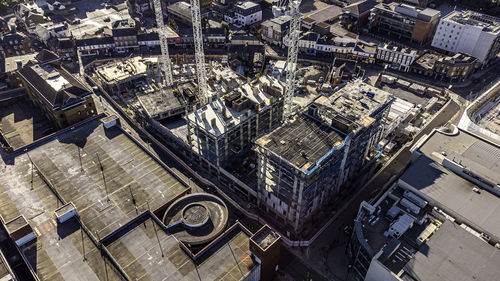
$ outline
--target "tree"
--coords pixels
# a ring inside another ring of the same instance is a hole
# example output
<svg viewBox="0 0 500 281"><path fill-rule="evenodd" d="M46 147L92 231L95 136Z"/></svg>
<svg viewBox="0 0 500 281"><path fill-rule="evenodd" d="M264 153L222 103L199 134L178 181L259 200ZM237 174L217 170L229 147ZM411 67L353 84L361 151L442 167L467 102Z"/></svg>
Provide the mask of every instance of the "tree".
<svg viewBox="0 0 500 281"><path fill-rule="evenodd" d="M168 24L173 30L178 31L178 27L175 21L175 19L174 21L171 17L170 19L169 17Z"/></svg>

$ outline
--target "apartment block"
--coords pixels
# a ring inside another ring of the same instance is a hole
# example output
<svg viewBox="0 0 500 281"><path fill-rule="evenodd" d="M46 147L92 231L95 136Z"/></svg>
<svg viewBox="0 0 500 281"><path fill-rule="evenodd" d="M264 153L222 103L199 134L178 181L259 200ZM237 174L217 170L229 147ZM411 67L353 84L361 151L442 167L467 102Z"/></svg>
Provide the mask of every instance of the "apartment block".
<svg viewBox="0 0 500 281"><path fill-rule="evenodd" d="M364 83L360 80L355 80L329 97L322 96L313 101L309 107L276 129L256 140L254 150L258 156L257 173L258 180L257 193L257 201L260 206L275 217L275 219L299 233L303 226L308 221L336 196L342 191L343 184L354 175L366 163L370 148L380 141L383 131L383 123L388 113L393 96L386 92Z"/></svg>
<svg viewBox="0 0 500 281"><path fill-rule="evenodd" d="M449 14L440 20L436 33L432 42L433 47L447 51L451 53L464 53L477 58L479 62L486 63L496 56L500 50L500 19L495 17L471 11L454 11Z"/></svg>
<svg viewBox="0 0 500 281"><path fill-rule="evenodd" d="M374 30L385 35L397 37L402 40L408 40L423 45L431 42L437 27L441 15L440 11L428 8L423 9L405 4L392 3L390 4L379 4L372 9L369 19L369 29Z"/></svg>
<svg viewBox="0 0 500 281"><path fill-rule="evenodd" d="M500 179L497 172L500 152L499 146L468 132L455 128L448 131L435 130L418 141L412 149L411 165L405 172L387 191L372 203L362 202L357 216L354 222L354 228L347 250L352 259L352 266L349 270L347 280L386 281L418 280L435 281L469 280L494 280L500 273L498 266L500 262L500 234L498 227L500 189L498 184Z"/></svg>

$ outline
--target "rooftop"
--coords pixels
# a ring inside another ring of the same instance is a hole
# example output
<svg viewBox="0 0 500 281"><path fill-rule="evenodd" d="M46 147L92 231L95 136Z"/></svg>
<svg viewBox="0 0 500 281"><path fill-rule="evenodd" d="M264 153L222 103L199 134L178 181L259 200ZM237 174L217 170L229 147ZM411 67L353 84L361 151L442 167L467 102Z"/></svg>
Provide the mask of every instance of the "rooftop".
<svg viewBox="0 0 500 281"><path fill-rule="evenodd" d="M271 229L268 225L265 225L250 238L257 244L264 250L265 250L269 247L274 243L280 239L280 235L276 232Z"/></svg>
<svg viewBox="0 0 500 281"><path fill-rule="evenodd" d="M151 117L155 118L172 111L181 110L184 106L184 100L182 96L178 94L174 93L172 89L166 89L162 92L156 84L151 83L149 84L144 84L144 91L137 92L137 97L139 101L142 105L147 114Z"/></svg>
<svg viewBox="0 0 500 281"><path fill-rule="evenodd" d="M500 212L498 183L500 182L499 168L500 164L500 148L474 136L464 131L459 130L456 134L450 134L434 131L425 142L420 144L416 150L423 153L401 177L399 181L422 193L427 199L435 202L452 215L459 216L469 224L495 238L500 241ZM490 186L485 189L485 185Z"/></svg>
<svg viewBox="0 0 500 281"><path fill-rule="evenodd" d="M439 18L441 14L439 10L435 10L430 8L426 8L424 9L406 4L402 4L395 2L388 4L378 4L375 8L387 11L394 13L399 13L425 22L429 22Z"/></svg>
<svg viewBox="0 0 500 281"><path fill-rule="evenodd" d="M414 65L415 65L422 68L427 70L431 70L433 69L436 62L444 56L432 53L426 53L422 55L416 60L415 59Z"/></svg>
<svg viewBox="0 0 500 281"><path fill-rule="evenodd" d="M157 58L144 58L137 56L123 61L119 61L112 63L106 64L97 68L96 73L107 83L116 83L129 78L133 76L142 75L146 75L147 66L147 62L156 63Z"/></svg>
<svg viewBox="0 0 500 281"><path fill-rule="evenodd" d="M443 17L443 21L444 20L452 22L463 25L475 26L487 32L500 33L500 18L495 17L473 11L467 10L456 10Z"/></svg>
<svg viewBox="0 0 500 281"><path fill-rule="evenodd" d="M321 118L331 125L333 120L343 123L350 128L348 131L354 130L358 127L368 127L371 123L375 121L374 117L378 111L392 100L392 95L383 90L379 89L364 82L360 79L356 79L334 93L330 97L322 96L314 101L314 105L319 106L319 114ZM347 131L341 129L343 132Z"/></svg>
<svg viewBox="0 0 500 281"><path fill-rule="evenodd" d="M50 105L54 106L68 106L78 101L78 99L91 94L84 84L66 70L56 61L52 63L43 63L32 65L27 65L18 71L19 75L30 84L37 89L39 93L43 96Z"/></svg>
<svg viewBox="0 0 500 281"><path fill-rule="evenodd" d="M197 124L207 132L216 136L219 136L230 130L248 118L255 114L256 104L261 109L272 104L278 98L279 98L284 87L284 83L270 75L263 76L257 81L245 82L237 76L226 76L224 73L228 75L232 72L226 72L215 73L217 83L214 87L220 92L219 96L224 96L188 115L189 120Z"/></svg>
<svg viewBox="0 0 500 281"><path fill-rule="evenodd" d="M158 221L149 216L143 215L136 220L115 237L111 237L103 242L106 248L131 280L201 280L205 281L226 280L239 280L253 270L255 264L249 255L249 241L251 233L238 223L234 225L216 239L202 249L195 255L185 245L180 243L173 235L169 235Z"/></svg>
<svg viewBox="0 0 500 281"><path fill-rule="evenodd" d="M270 133L259 138L256 143L288 161L299 169L305 169L312 168L319 159L334 147L341 146L345 138L331 127L315 120L303 114L298 114L291 120L285 123Z"/></svg>
<svg viewBox="0 0 500 281"><path fill-rule="evenodd" d="M486 243L480 239L453 222L447 220L441 226L423 247L419 249L404 267L404 270L407 275L413 276L414 280L439 281L474 280L493 280L500 275L500 269L497 264L500 264L500 250Z"/></svg>
<svg viewBox="0 0 500 281"><path fill-rule="evenodd" d="M313 13L308 15L308 17L317 23L326 22L337 19L342 13L342 8L339 7L335 5L330 5L326 7Z"/></svg>
<svg viewBox="0 0 500 281"><path fill-rule="evenodd" d="M445 280L489 280L498 274L500 270L496 265L500 256L500 250L483 240L480 234L466 226L454 222L454 218L447 217L432 204L424 200L418 195L396 185L391 187L374 205L362 204L361 210L355 222L355 234L358 240L372 257L376 257L377 261L394 274L401 280L428 280L432 281Z"/></svg>

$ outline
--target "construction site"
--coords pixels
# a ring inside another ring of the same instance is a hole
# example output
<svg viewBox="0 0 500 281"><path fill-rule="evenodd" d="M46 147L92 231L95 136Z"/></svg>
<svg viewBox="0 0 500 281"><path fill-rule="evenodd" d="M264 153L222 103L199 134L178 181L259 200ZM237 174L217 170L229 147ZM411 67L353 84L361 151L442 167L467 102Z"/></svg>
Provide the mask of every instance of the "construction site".
<svg viewBox="0 0 500 281"><path fill-rule="evenodd" d="M365 83L358 79L349 83L329 97L321 95L304 110L298 113L278 128L256 140L254 149L258 158L257 170L258 188L257 192L258 204L274 215L277 220L292 227L296 232L300 231L303 225L336 195L342 192L342 186L369 161L370 151L375 149L383 134L383 125L392 101L392 95Z"/></svg>

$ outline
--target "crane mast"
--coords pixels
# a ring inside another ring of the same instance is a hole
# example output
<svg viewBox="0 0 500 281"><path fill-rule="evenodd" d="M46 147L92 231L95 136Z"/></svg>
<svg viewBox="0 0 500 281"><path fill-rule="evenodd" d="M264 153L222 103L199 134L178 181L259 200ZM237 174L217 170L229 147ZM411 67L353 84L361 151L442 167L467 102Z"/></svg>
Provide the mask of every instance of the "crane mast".
<svg viewBox="0 0 500 281"><path fill-rule="evenodd" d="M191 4L192 19L193 29L193 34L195 50L196 70L197 77L198 81L198 86L200 105L202 106L206 105L209 101L209 96L207 82L207 78L205 64L205 59L203 47L202 27L199 0L190 0Z"/></svg>
<svg viewBox="0 0 500 281"><path fill-rule="evenodd" d="M292 110L292 101L296 88L297 81L296 80L297 61L299 46L300 24L300 18L299 6L301 2L300 0L290 0L289 4L291 19L289 33L289 41L287 61L286 68L286 85L284 95L284 104L283 121L287 120L293 113Z"/></svg>
<svg viewBox="0 0 500 281"><path fill-rule="evenodd" d="M160 0L153 0L153 2L155 13L158 30L159 37L161 49L161 55L159 58L159 62L161 66L161 69L163 73L163 83L167 86L173 86L173 80L171 67L171 63L169 55L168 45L167 38L165 32L165 28Z"/></svg>

